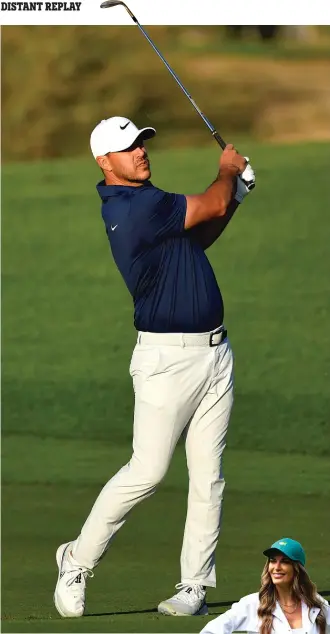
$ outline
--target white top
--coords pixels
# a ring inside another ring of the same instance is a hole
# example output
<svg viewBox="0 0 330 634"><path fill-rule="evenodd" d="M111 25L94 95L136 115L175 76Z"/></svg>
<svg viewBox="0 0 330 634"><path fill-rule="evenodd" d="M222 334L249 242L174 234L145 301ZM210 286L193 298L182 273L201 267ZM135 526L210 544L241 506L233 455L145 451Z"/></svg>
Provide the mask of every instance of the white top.
<svg viewBox="0 0 330 634"><path fill-rule="evenodd" d="M253 634L259 632L260 621L258 616L259 598L259 593L254 593L244 597L238 602L233 604L230 609L205 625L200 634L231 634L237 631L242 631ZM277 601L273 614L273 634L320 634L315 620L320 610L319 608L313 608L309 610L306 604L302 601L302 621L303 627L299 629L292 629L289 624L278 602ZM326 634L330 634L330 608L328 603L323 597L317 596L322 602L327 625L326 630Z"/></svg>

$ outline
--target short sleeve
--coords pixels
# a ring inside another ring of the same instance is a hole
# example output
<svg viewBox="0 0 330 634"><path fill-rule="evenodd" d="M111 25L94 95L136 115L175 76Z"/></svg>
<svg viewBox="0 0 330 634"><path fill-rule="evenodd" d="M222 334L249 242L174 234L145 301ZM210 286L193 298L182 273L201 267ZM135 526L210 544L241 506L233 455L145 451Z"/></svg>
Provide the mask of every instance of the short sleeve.
<svg viewBox="0 0 330 634"><path fill-rule="evenodd" d="M138 218L140 236L149 243L155 243L173 237L177 236L184 232L185 221L187 202L185 196L181 194L169 193L153 187L142 192L138 200L139 208L135 217Z"/></svg>

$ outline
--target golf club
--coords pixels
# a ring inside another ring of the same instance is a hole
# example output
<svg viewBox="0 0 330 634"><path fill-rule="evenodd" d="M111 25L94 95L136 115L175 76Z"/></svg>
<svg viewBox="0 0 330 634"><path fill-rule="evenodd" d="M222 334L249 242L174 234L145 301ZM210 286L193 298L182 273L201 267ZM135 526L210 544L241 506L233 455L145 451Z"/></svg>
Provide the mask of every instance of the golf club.
<svg viewBox="0 0 330 634"><path fill-rule="evenodd" d="M160 58L170 73L182 90L194 108L201 117L222 149L226 148L226 143L208 119L202 112L186 89L181 82L176 74L172 69L141 25L125 3L119 0L105 0L100 6L103 8L108 8L119 5L123 6L149 43Z"/></svg>

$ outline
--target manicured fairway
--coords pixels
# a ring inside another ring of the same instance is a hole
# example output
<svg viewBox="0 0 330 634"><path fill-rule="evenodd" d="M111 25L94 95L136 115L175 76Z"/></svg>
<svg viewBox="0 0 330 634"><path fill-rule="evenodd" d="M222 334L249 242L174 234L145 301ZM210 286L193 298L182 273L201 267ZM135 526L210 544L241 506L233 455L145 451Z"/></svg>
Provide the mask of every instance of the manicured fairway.
<svg viewBox="0 0 330 634"><path fill-rule="evenodd" d="M130 457L133 398L128 367L135 336L130 297L110 257L95 187L100 174L89 160L8 166L3 171L2 193L3 289L3 319L2 562L2 631L15 632L200 632L204 619L173 619L157 616L156 603L172 593L179 578L179 559L186 504L187 479L183 445L179 446L169 472L156 495L134 511L88 585L87 617L76 621L59 619L51 601L56 577L55 552L57 545L76 536L101 486ZM244 204L218 244L208 252L224 295L227 326L236 357L236 398L225 461L226 488L223 528L218 548L218 588L209 592L210 614L220 613L224 603L257 589L263 560L262 549L283 534L297 538L306 545L310 573L320 590L330 590L329 567L330 339L329 249L330 235L328 174L330 162L330 145L271 147L242 142L242 151L249 154L258 174L258 187ZM217 149L213 148L152 154L154 182L166 189L191 193L202 191L217 173Z"/></svg>

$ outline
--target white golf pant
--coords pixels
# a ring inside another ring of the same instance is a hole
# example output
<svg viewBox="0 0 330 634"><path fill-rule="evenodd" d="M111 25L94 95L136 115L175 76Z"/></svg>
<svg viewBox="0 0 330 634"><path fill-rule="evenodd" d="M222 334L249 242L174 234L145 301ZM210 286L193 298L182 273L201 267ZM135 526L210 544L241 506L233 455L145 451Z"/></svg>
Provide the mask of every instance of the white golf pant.
<svg viewBox="0 0 330 634"><path fill-rule="evenodd" d="M178 440L184 433L189 476L189 487L187 513L181 557L181 582L216 587L215 552L220 529L221 507L225 483L222 473L221 462L233 399L233 357L228 339L215 346L209 346L209 333L195 335L140 333L133 353L130 368L135 394L133 453L131 459L102 489L77 539L73 544L73 556L81 564L91 569L96 566L118 530L124 523L129 512L136 504L150 496L165 475Z"/></svg>

